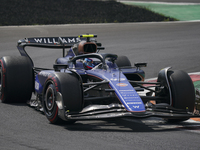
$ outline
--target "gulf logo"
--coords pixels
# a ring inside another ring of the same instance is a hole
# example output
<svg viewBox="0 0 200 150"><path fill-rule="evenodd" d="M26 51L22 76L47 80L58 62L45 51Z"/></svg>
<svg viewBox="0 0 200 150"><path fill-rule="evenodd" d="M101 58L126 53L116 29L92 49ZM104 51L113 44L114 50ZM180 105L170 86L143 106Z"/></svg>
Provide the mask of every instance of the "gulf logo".
<svg viewBox="0 0 200 150"><path fill-rule="evenodd" d="M115 85L118 85L116 86L125 87L129 85L125 83L119 83Z"/></svg>

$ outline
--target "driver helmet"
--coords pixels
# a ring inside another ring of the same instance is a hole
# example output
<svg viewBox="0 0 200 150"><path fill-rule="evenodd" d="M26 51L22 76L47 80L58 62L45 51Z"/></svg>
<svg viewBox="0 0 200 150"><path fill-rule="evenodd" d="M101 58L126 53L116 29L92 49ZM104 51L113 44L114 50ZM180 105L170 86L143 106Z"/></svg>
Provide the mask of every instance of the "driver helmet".
<svg viewBox="0 0 200 150"><path fill-rule="evenodd" d="M83 62L83 64L86 70L87 69L91 69L95 67L94 63L93 65L93 60L89 58L85 58Z"/></svg>

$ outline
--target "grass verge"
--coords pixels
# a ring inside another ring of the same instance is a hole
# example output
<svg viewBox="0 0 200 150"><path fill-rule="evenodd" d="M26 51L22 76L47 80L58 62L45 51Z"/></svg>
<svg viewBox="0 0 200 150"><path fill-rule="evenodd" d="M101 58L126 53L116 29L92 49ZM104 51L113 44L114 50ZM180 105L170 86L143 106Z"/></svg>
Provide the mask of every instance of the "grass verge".
<svg viewBox="0 0 200 150"><path fill-rule="evenodd" d="M178 4L180 5L174 4L162 4L148 3L130 2L122 2L125 4L136 6L138 6L142 8L146 8L156 13L162 14L166 16L168 16L172 18L175 18L181 21L196 20L200 20L200 4L196 4L192 5L192 4L185 5Z"/></svg>

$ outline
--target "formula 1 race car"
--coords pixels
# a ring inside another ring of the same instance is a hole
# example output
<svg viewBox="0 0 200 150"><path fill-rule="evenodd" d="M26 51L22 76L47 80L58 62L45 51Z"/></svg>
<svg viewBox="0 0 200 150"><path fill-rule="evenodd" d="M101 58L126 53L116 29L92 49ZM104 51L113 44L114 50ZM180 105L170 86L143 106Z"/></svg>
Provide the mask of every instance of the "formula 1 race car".
<svg viewBox="0 0 200 150"><path fill-rule="evenodd" d="M186 72L180 70L172 71L170 67L162 69L158 75L157 82L148 82L144 80L146 74L140 67L146 67L147 63L135 63L133 67L126 56L118 56L115 54L99 53L99 51L105 49L96 40L97 35L90 34L86 34L75 37L52 37L30 38L19 40L17 47L22 56L8 56L0 58L0 95L3 103L9 103L26 102L28 99L28 103L39 110L43 111L49 121L56 124L64 120L69 123L73 123L78 120L103 119L126 117L142 118L149 117L159 117L164 118L169 121L181 121L186 120L192 117L199 117L193 113L195 101L195 91L194 86L190 77ZM47 48L58 48L63 50L63 57L56 59L53 69L49 69L34 67L34 63L25 50L26 46L42 47ZM32 93L37 97L32 99ZM67 54L65 49L68 49Z"/></svg>

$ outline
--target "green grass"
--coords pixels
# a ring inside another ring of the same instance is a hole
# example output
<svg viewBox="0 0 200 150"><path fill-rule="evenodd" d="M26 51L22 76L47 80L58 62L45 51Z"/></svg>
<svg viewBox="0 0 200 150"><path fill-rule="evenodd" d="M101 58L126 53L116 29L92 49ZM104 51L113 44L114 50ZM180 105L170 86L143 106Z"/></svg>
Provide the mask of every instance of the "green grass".
<svg viewBox="0 0 200 150"><path fill-rule="evenodd" d="M181 21L196 20L200 20L200 4L198 5L178 5L172 4L174 5L168 4L162 4L148 3L126 2L122 2L125 4L139 6L146 8L154 12L165 15L170 17L175 18Z"/></svg>

